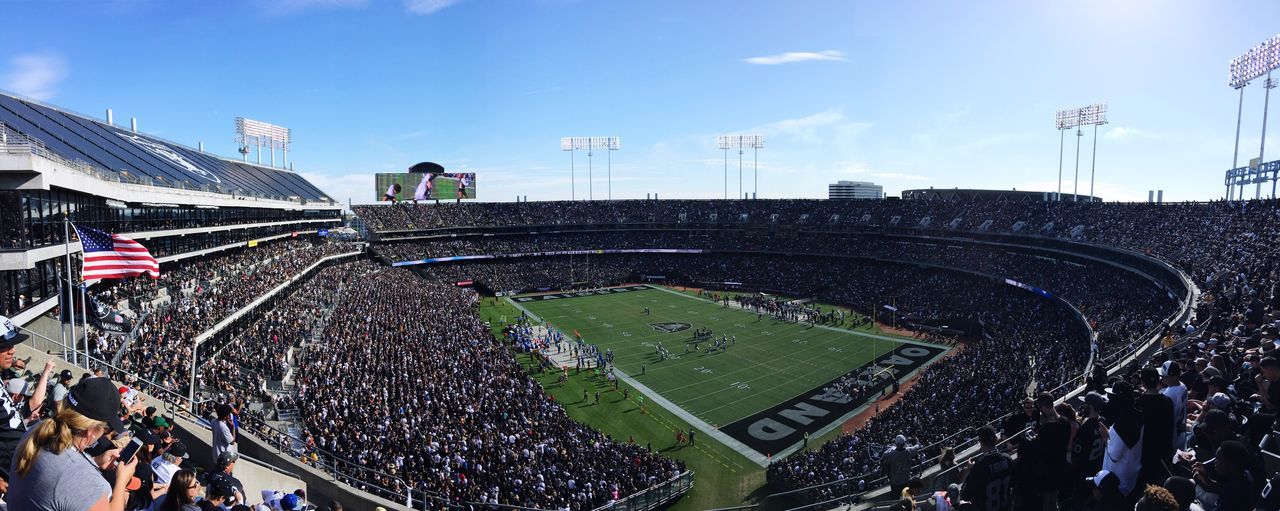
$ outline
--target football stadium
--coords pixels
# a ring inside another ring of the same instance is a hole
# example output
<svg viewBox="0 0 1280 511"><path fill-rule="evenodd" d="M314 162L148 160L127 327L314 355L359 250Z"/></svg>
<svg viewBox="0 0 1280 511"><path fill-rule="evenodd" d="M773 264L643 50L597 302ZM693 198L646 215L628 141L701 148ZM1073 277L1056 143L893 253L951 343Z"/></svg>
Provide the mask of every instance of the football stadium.
<svg viewBox="0 0 1280 511"><path fill-rule="evenodd" d="M13 30L0 71L0 503L0 510L227 511L1067 510L1280 510L1280 160L1267 156L1269 99L1280 64L1279 6L1126 5L913 7L820 3L827 16L766 3L732 21L721 14L743 6L534 2L527 5L412 0L404 2L234 2L236 17L184 3L87 2L80 13L53 13L20 3L5 7ZM209 48L232 40L285 57L266 78ZM903 80L937 54L937 77L964 97ZM727 54L719 35L759 29L762 40ZM128 29L138 40L81 39L104 22ZM70 37L41 47L21 41L57 25ZM102 51L155 51L155 58L117 64ZM561 126L621 136L549 136ZM979 34L983 23L1015 28Z"/></svg>

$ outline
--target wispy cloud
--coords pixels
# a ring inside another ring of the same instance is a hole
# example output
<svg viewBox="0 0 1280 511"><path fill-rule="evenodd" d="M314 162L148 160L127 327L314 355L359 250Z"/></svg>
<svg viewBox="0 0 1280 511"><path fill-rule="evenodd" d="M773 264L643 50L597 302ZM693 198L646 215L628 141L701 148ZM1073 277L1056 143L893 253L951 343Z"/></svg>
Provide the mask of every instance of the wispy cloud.
<svg viewBox="0 0 1280 511"><path fill-rule="evenodd" d="M767 140L773 138L789 138L797 141L811 144L832 143L847 143L856 138L867 129L871 127L870 123L849 120L841 108L833 108L799 118L779 120L751 128L746 132L765 135Z"/></svg>
<svg viewBox="0 0 1280 511"><path fill-rule="evenodd" d="M457 3L461 0L404 0L405 9L410 13L422 15L430 15Z"/></svg>
<svg viewBox="0 0 1280 511"><path fill-rule="evenodd" d="M889 179L897 179L915 181L930 180L928 176L919 175L893 171L884 171L876 170L864 163L851 163L846 165L839 171L843 174L848 174Z"/></svg>
<svg viewBox="0 0 1280 511"><path fill-rule="evenodd" d="M5 88L26 96L39 100L48 100L57 95L57 87L68 74L67 63L60 53L53 51L46 51L38 53L20 55L10 59L8 71L4 73L2 83Z"/></svg>
<svg viewBox="0 0 1280 511"><path fill-rule="evenodd" d="M789 52L773 55L753 57L743 59L743 62L755 65L775 65L799 62L812 61L845 61L844 54L836 50L826 50L818 52Z"/></svg>
<svg viewBox="0 0 1280 511"><path fill-rule="evenodd" d="M1153 139L1158 138L1156 134L1143 130L1135 128L1129 128L1121 126L1116 126L1107 130L1103 137L1109 140L1123 142L1123 141L1143 139Z"/></svg>

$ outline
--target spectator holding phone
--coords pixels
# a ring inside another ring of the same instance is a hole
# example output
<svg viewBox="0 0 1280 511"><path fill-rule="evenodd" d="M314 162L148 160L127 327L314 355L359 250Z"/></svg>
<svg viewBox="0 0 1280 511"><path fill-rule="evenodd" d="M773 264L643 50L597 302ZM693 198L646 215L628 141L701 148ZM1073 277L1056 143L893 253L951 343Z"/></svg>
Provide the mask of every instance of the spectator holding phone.
<svg viewBox="0 0 1280 511"><path fill-rule="evenodd" d="M11 509L122 511L129 497L127 488L137 463L136 458L125 460L116 467L114 485L109 485L100 472L115 463L120 451L113 448L93 459L84 452L110 432L120 433L125 431L118 415L119 396L115 386L106 378L90 378L73 387L68 395L66 406L53 418L42 421L29 430L20 442L9 471L11 478L6 501Z"/></svg>

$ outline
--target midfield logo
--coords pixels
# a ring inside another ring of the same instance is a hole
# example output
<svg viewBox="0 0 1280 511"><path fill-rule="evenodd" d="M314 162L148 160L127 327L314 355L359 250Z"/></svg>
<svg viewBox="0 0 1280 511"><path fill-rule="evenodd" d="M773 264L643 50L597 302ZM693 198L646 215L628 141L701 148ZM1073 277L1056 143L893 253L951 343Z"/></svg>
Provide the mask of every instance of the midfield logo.
<svg viewBox="0 0 1280 511"><path fill-rule="evenodd" d="M665 323L654 323L649 325L655 330L666 333L673 333L685 330L691 328L691 324L687 323L671 322Z"/></svg>

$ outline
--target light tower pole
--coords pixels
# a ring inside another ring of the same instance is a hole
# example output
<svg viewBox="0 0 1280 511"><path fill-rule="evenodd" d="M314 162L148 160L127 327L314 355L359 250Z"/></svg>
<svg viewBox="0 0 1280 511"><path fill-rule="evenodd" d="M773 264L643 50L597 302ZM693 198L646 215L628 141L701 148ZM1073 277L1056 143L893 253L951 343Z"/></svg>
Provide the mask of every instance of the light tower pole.
<svg viewBox="0 0 1280 511"><path fill-rule="evenodd" d="M1097 132L1100 125L1107 123L1106 115L1107 113L1107 103L1096 104L1090 107L1091 111L1088 121L1094 126L1093 141L1090 186L1090 201L1094 200L1094 180L1096 169Z"/></svg>
<svg viewBox="0 0 1280 511"><path fill-rule="evenodd" d="M1064 153L1065 131L1070 128L1078 117L1078 109L1064 109L1056 111L1055 118L1055 126L1060 132L1060 154L1057 192L1055 197L1055 201L1061 201L1063 170Z"/></svg>
<svg viewBox="0 0 1280 511"><path fill-rule="evenodd" d="M1106 123L1107 103L1098 103L1089 106L1059 110L1055 118L1055 124L1060 133L1059 179L1057 200L1061 201L1064 144L1065 130L1075 128L1077 132L1077 146L1073 185L1073 202L1078 201L1079 170L1081 139L1083 135L1082 126L1094 125L1093 160L1091 165L1090 188L1090 200L1093 200L1096 169L1096 158L1097 126Z"/></svg>
<svg viewBox="0 0 1280 511"><path fill-rule="evenodd" d="M1235 198L1244 201L1244 186L1250 182L1256 183L1255 199L1261 198L1261 183L1266 180L1265 141L1270 90L1277 85L1271 77L1272 70L1280 69L1280 35L1276 35L1249 50L1244 54L1232 60L1229 65L1229 86L1240 90L1240 96L1237 117L1237 130L1235 154L1233 158L1233 168L1227 171L1225 181L1228 188L1228 199L1231 200L1231 192L1235 185L1240 185L1239 195ZM1262 130L1257 166L1251 165L1237 173L1240 124L1243 106L1243 89L1250 81L1264 76L1264 104ZM1273 171L1273 187L1272 196L1275 196L1276 176Z"/></svg>
<svg viewBox="0 0 1280 511"><path fill-rule="evenodd" d="M1265 162L1264 158L1265 150L1265 142L1270 90L1277 86L1271 77L1271 73L1269 70L1263 86L1265 90L1264 95L1264 105L1261 140L1258 160L1260 166ZM1262 180L1260 174L1257 183L1257 190L1255 193L1255 199L1260 198L1260 188ZM1275 182L1273 179L1273 185L1272 196L1274 199L1275 193Z"/></svg>
<svg viewBox="0 0 1280 511"><path fill-rule="evenodd" d="M1233 156L1233 161L1231 169L1238 168L1239 143L1240 138L1243 100L1243 90L1247 83L1235 87L1239 92L1237 123ZM1228 183L1226 187L1226 200L1231 201L1234 197L1234 186Z"/></svg>
<svg viewBox="0 0 1280 511"><path fill-rule="evenodd" d="M568 151L571 155L571 200L576 200L576 182L574 160L574 152L576 148L575 139L578 137L561 137L561 147L562 151Z"/></svg>
<svg viewBox="0 0 1280 511"><path fill-rule="evenodd" d="M589 200L593 200L593 150L605 150L610 151L607 155L608 195L611 200L611 152L620 149L620 137L561 137L561 151L569 151L571 155L571 198L576 199L573 156L573 152L577 150L587 150L589 161Z"/></svg>
<svg viewBox="0 0 1280 511"><path fill-rule="evenodd" d="M758 149L764 147L764 138L760 135L723 135L717 137L718 147L724 151L724 161L725 199L727 199L727 157L729 149L737 149L739 157L739 199L744 198L743 181L743 166L744 148L753 148L753 171L754 189L752 198L758 197Z"/></svg>
<svg viewBox="0 0 1280 511"><path fill-rule="evenodd" d="M1079 162L1080 140L1083 135L1081 130L1077 125L1077 146L1075 168L1075 175L1073 189L1073 202L1078 201L1078 182Z"/></svg>

